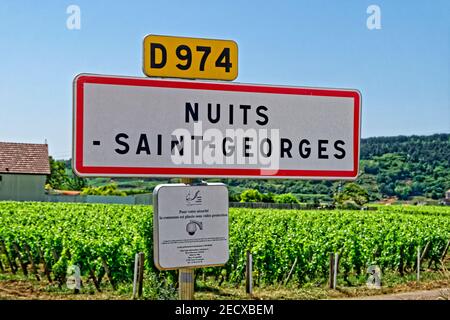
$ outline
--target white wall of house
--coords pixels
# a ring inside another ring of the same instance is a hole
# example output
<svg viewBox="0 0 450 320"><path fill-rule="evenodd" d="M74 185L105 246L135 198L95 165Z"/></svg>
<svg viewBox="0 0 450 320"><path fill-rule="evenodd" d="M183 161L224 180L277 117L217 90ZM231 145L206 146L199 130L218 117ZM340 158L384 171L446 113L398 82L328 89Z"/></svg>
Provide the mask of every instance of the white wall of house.
<svg viewBox="0 0 450 320"><path fill-rule="evenodd" d="M45 201L45 185L46 177L45 175L23 174L12 174L0 173L0 200L29 201Z"/></svg>

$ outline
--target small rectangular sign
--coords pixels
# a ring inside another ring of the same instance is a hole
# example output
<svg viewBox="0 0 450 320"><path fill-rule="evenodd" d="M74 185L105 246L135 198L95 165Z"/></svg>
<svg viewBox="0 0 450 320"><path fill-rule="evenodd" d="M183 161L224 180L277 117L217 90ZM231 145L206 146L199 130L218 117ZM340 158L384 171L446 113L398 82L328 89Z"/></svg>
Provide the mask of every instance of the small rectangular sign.
<svg viewBox="0 0 450 320"><path fill-rule="evenodd" d="M228 242L228 191L225 185L221 183L210 183L199 185L173 184L161 184L154 189L153 196L154 220L153 224L154 250L154 262L158 269L162 270L177 269L187 267L201 267L222 265L226 263L229 257Z"/></svg>
<svg viewBox="0 0 450 320"><path fill-rule="evenodd" d="M360 93L356 90L274 86L236 83L221 83L92 75L78 75L74 82L74 171L80 176L201 177L239 177L318 179L355 179L358 174L361 103Z"/></svg>
<svg viewBox="0 0 450 320"><path fill-rule="evenodd" d="M231 80L236 79L238 74L238 48L236 42L229 40L222 40L180 37L153 35L148 35L144 38L143 45L143 70L144 74L150 77L164 77L177 78L200 79Z"/></svg>

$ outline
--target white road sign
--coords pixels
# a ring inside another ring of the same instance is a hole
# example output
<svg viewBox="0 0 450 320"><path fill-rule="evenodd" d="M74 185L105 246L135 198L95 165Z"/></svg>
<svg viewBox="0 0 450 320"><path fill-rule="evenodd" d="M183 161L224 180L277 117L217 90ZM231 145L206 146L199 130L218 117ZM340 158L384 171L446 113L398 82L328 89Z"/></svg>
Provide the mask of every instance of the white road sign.
<svg viewBox="0 0 450 320"><path fill-rule="evenodd" d="M226 263L229 257L228 244L228 191L225 185L220 183L210 183L206 185L162 184L157 186L153 191L154 211L154 224L153 228L154 242L154 261L156 266L162 270L186 267L198 267L222 265Z"/></svg>
<svg viewBox="0 0 450 320"><path fill-rule="evenodd" d="M240 177L325 179L356 179L358 172L360 132L361 96L357 90L290 87L217 82L206 82L91 75L81 74L74 79L74 142L73 167L78 176L105 176Z"/></svg>

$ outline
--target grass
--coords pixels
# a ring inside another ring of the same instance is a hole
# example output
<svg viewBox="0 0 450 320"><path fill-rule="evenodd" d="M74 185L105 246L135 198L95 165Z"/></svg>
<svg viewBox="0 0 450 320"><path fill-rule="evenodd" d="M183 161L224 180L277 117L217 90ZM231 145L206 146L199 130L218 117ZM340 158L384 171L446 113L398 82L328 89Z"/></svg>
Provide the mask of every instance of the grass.
<svg viewBox="0 0 450 320"><path fill-rule="evenodd" d="M422 272L420 282L416 281L415 274L406 274L402 277L395 273L387 273L382 278L382 285L381 289L369 289L366 285L366 278L362 277L349 277L350 282L354 285L350 286L344 280L342 276L338 278L338 284L336 290L329 289L326 283L309 283L300 287L296 284L288 284L287 286L271 285L265 285L254 288L252 297L245 293L245 285L241 284L237 287L226 283L219 287L214 280L210 279L205 281L197 280L197 289L195 294L195 298L200 300L221 299L246 299L265 300L269 299L274 300L308 300L329 299L350 298L415 291L420 290L428 290L440 288L445 288L450 286L450 273L445 271L433 271L429 270L426 272Z"/></svg>
<svg viewBox="0 0 450 320"><path fill-rule="evenodd" d="M295 283L289 283L285 286L281 285L263 285L254 287L253 295L249 296L245 291L245 284L241 282L238 286L228 283L223 283L220 287L214 278L196 278L195 300L241 300L245 299L262 300L308 300L353 298L422 290L427 290L450 287L450 273L446 271L438 271L429 270L422 272L422 280L417 284L414 274L405 274L404 278L394 273L388 273L382 277L382 289L367 289L364 277L348 278L353 285L349 287L342 277L338 277L338 285L336 290L328 289L326 283L310 283L300 286ZM57 300L128 300L132 298L132 284L121 284L115 292L107 281L102 283L101 292L97 292L92 281L85 281L79 293L75 294L72 290L67 289L65 285L60 287L57 283L49 283L43 280L39 281L31 277L27 278L21 274L14 275L3 272L0 276L0 299L34 299ZM176 300L178 296L174 285L166 282L154 275L146 274L142 299L153 300ZM448 290L443 289L440 299L449 300Z"/></svg>
<svg viewBox="0 0 450 320"><path fill-rule="evenodd" d="M250 296L245 293L245 283L242 283L238 286L225 283L219 286L215 280L211 278L205 280L197 279L196 284L196 288L195 299L204 300L228 299L283 300L307 300L330 299L353 298L363 297L376 295L391 294L423 290L427 290L450 287L450 259L446 259L443 267L437 270L431 269L421 269L420 278L419 282L416 281L416 274L414 270L410 270L401 277L398 272L389 271L381 275L382 288L378 289L369 289L366 285L367 275L350 275L347 282L341 274L337 278L337 286L336 290L329 289L325 280L314 280L300 286L296 283L287 283L287 285L268 285L254 286L253 295ZM449 299L449 294L448 290L443 290L442 299Z"/></svg>

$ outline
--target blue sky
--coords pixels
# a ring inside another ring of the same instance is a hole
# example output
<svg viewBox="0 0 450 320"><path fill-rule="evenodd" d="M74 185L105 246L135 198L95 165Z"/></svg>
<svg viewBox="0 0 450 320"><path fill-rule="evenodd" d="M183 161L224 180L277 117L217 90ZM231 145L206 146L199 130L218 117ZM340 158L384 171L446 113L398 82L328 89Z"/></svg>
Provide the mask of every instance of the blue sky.
<svg viewBox="0 0 450 320"><path fill-rule="evenodd" d="M355 88L363 92L362 137L437 133L450 132L449 73L450 1L363 1L164 1L17 1L7 0L0 2L0 141L49 143L50 154L58 158L71 157L72 131L72 80L77 73L95 73L117 75L142 76L142 40L146 34L158 34L235 40L239 47L239 77L234 81L280 85ZM373 3L381 8L381 30L370 30L366 27L367 7ZM81 30L70 30L66 28L67 8L72 3L81 8Z"/></svg>

